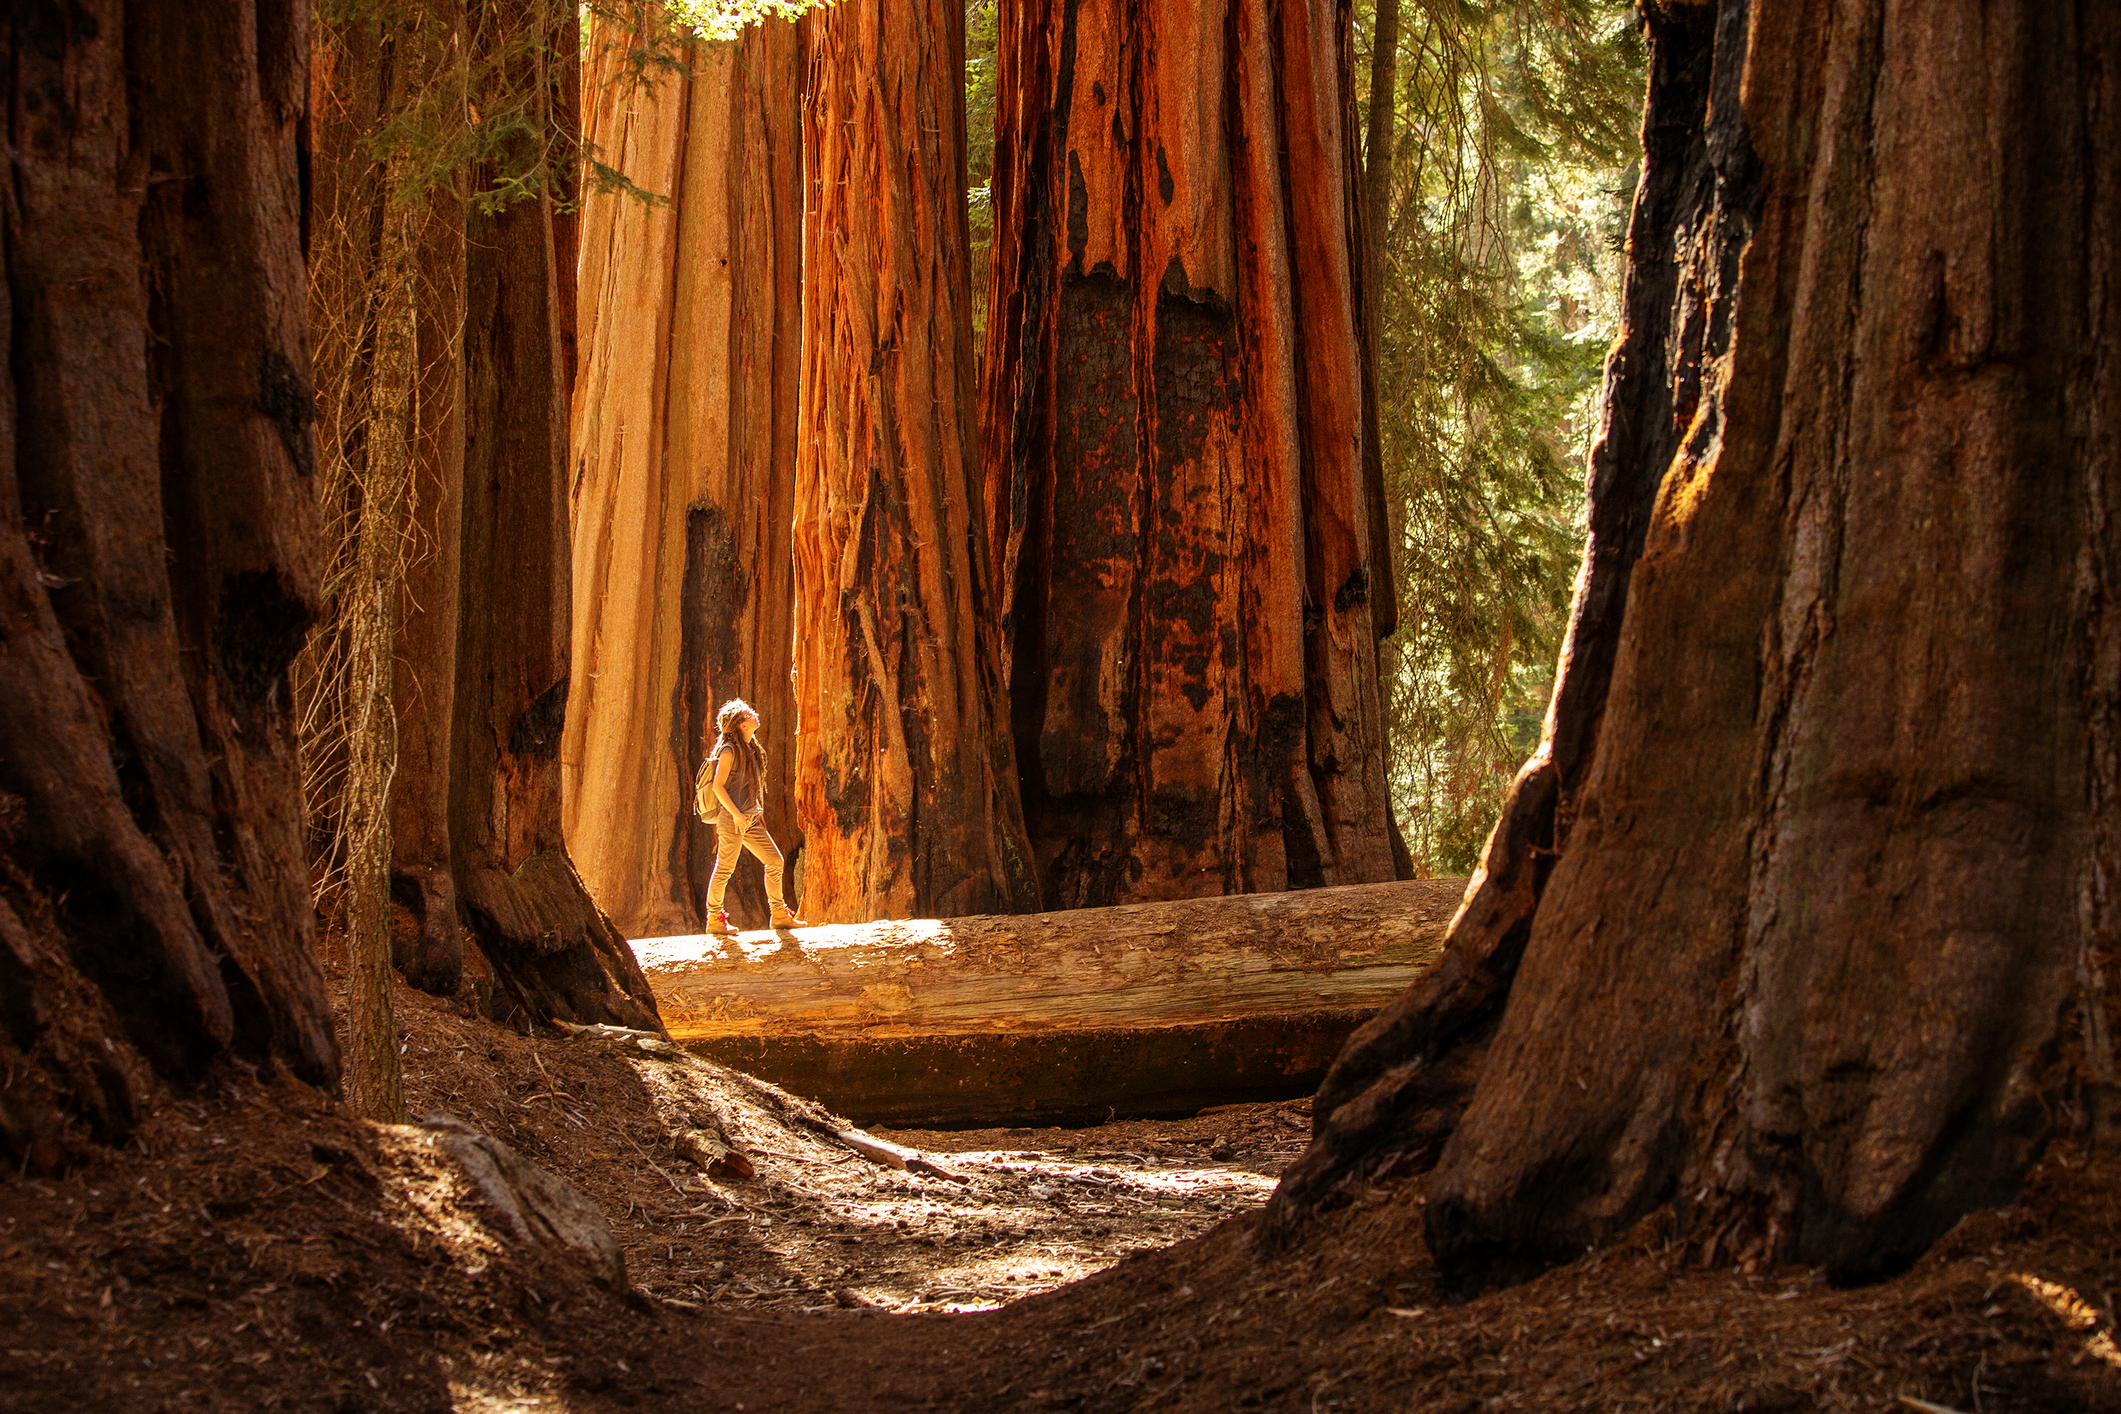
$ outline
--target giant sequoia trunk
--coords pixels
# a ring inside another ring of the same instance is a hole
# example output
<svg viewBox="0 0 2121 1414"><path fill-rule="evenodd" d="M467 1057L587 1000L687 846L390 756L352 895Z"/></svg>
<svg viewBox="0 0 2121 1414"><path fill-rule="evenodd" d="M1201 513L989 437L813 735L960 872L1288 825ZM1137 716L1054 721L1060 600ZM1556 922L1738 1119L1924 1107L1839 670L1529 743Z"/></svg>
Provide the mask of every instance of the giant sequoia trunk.
<svg viewBox="0 0 2121 1414"><path fill-rule="evenodd" d="M1318 1097L1319 1133L1269 1212L1283 1236L1365 1174L1431 1164L1427 1234L1438 1261L1468 1280L1495 1279L1583 1250L1667 1202L1699 1260L1803 1260L1856 1276L1903 1264L1970 1208L2004 1200L2050 1137L2112 1134L2117 752L2121 315L2116 280L2121 16L2106 7L1725 3L1651 8L1653 65L1622 342L1608 366L1606 435L1594 457L1590 545L1545 741L1517 784L1437 970L1350 1043Z"/></svg>
<svg viewBox="0 0 2121 1414"><path fill-rule="evenodd" d="M716 852L713 831L692 814L694 769L711 743L717 704L741 696L761 712L768 752L766 823L791 858L801 851L794 804L793 592L791 535L801 311L800 54L795 24L768 20L732 43L694 46L687 71L649 87L624 78L625 36L602 28L590 40L587 135L616 167L667 205L615 193L590 195L585 205L581 300L584 367L573 398L574 661L562 754L567 843L592 894L628 937L695 931ZM759 866L747 856L728 898L742 927L767 923Z"/></svg>
<svg viewBox="0 0 2121 1414"><path fill-rule="evenodd" d="M410 980L437 992L463 991L492 1016L514 1020L568 1019L654 1026L653 999L621 936L590 899L566 854L560 819L559 743L568 685L569 536L566 514L567 408L572 377L574 236L563 193L544 192L493 213L439 190L413 221L418 372L405 440L413 460L413 561L406 575L397 632L398 763L390 807L396 959ZM521 18L498 7L435 0L395 17L380 46L345 45L317 67L325 98L357 112L375 105L358 94L418 88L391 66L461 62L460 53L506 49L511 65L489 71L489 80L533 96L539 120L565 132L574 121L576 35L570 20L541 47L501 31ZM371 218L344 222L352 239L393 222L388 183L374 184ZM360 127L342 122L320 130L325 143L360 144ZM320 155L327 171L346 166L348 154L332 148Z"/></svg>
<svg viewBox="0 0 2121 1414"><path fill-rule="evenodd" d="M278 4L83 2L14 9L1 24L9 73L10 198L3 208L6 390L0 400L0 1062L0 1157L42 1171L64 1164L81 1140L122 1141L155 1077L196 1078L223 1055L287 1064L313 1083L333 1083L339 1067L311 942L288 668L314 610L317 542L299 175L308 47L302 9Z"/></svg>
<svg viewBox="0 0 2121 1414"><path fill-rule="evenodd" d="M954 0L845 0L804 20L808 70L804 134L804 344L795 513L795 582L803 629L797 639L797 813L806 838L802 885L806 912L822 921L1013 912L1037 906L1008 737L973 439L968 230L964 198L963 11Z"/></svg>
<svg viewBox="0 0 2121 1414"><path fill-rule="evenodd" d="M982 395L987 521L1000 561L1012 718L1026 814L1047 905L1066 907L1395 878L1376 647L1395 613L1372 409L1367 406L1346 8L1240 0L1021 0L1002 8L995 206L999 244Z"/></svg>

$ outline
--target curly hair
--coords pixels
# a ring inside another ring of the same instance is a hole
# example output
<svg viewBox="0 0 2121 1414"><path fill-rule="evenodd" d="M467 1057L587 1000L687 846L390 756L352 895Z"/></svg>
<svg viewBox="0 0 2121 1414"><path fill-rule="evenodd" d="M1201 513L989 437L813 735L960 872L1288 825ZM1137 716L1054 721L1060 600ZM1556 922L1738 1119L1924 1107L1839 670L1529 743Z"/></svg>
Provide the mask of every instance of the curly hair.
<svg viewBox="0 0 2121 1414"><path fill-rule="evenodd" d="M741 699L733 698L721 705L716 714L715 723L718 736L725 738L730 737L732 726L740 716L749 715L756 717L757 713L748 703Z"/></svg>

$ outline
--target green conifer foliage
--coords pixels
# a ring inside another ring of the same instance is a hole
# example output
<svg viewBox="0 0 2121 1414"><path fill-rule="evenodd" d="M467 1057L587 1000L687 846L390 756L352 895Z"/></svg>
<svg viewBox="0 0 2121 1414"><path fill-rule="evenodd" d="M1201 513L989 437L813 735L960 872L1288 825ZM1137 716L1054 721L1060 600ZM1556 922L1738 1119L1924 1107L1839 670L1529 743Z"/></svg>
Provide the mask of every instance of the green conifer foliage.
<svg viewBox="0 0 2121 1414"><path fill-rule="evenodd" d="M1377 242L1381 443L1393 524L1401 625L1383 658L1393 793L1417 867L1438 875L1470 872L1517 766L1537 742L1581 546L1582 465L1597 424L1596 397L1604 354L1618 327L1619 247L1633 185L1644 58L1628 6L1603 0L1402 0L1397 33L1390 185ZM1378 0L1356 10L1358 63L1369 66Z"/></svg>

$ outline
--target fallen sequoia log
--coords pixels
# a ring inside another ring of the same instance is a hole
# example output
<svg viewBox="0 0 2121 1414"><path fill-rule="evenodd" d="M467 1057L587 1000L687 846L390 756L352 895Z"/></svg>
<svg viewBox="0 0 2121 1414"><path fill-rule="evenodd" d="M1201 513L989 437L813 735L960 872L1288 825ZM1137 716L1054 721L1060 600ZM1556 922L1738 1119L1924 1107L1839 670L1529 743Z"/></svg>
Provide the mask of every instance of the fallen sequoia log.
<svg viewBox="0 0 2121 1414"><path fill-rule="evenodd" d="M1445 878L1022 915L823 926L794 931L650 938L632 942L672 1037L688 1049L818 1100L864 1124L963 1125L1070 1121L1193 1111L1206 1105L1308 1094L1354 1028L1398 995L1436 958L1466 881Z"/></svg>

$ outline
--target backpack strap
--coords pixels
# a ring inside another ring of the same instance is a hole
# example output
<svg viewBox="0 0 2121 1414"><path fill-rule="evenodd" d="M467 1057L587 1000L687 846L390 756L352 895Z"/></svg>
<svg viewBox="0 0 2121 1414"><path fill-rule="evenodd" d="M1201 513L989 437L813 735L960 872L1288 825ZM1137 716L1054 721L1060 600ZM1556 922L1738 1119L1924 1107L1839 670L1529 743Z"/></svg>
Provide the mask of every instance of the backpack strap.
<svg viewBox="0 0 2121 1414"><path fill-rule="evenodd" d="M695 777L695 813L704 822L712 824L717 822L722 810L721 804L713 788L713 781L715 757L710 755L702 760Z"/></svg>

